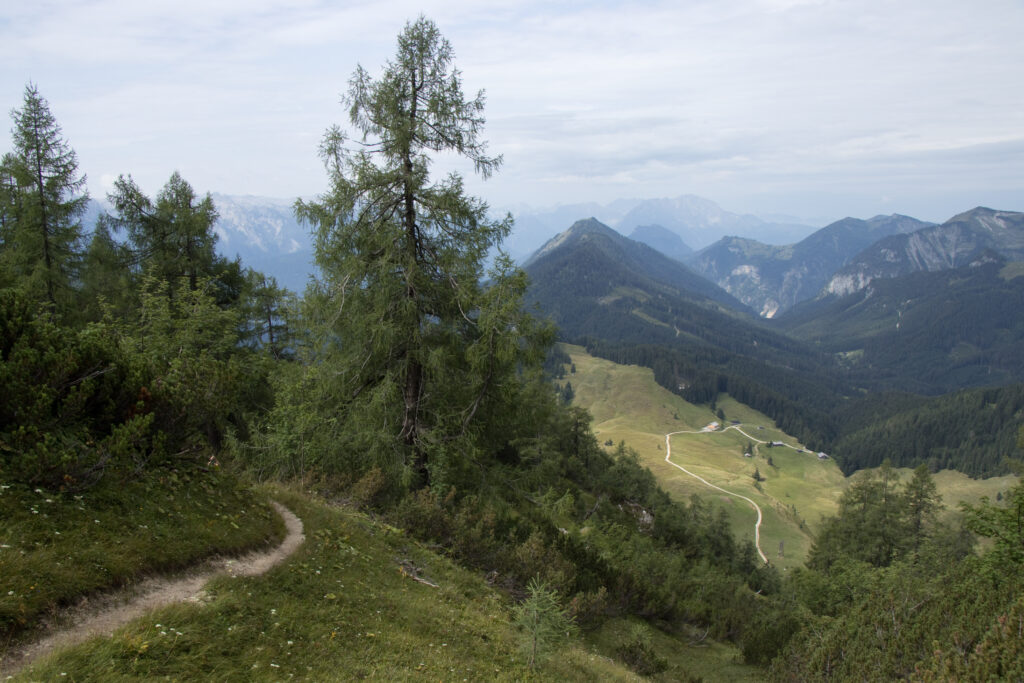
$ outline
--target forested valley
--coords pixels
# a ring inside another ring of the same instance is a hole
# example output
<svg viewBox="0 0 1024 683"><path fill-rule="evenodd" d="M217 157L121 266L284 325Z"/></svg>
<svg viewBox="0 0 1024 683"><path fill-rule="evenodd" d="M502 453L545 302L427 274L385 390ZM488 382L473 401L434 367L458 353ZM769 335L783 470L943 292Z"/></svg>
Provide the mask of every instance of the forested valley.
<svg viewBox="0 0 1024 683"><path fill-rule="evenodd" d="M457 155L485 179L502 167L483 139L484 93L466 98L451 47L431 21L420 17L399 34L397 53L376 76L359 66L344 99L350 125L329 128L319 147L330 189L294 209L314 236L317 274L301 294L216 251L217 206L175 171L155 196L148 196L125 169L108 198L113 209L87 234L82 225L85 196L77 157L36 84L26 85L23 106L12 113L11 151L0 162L0 575L0 640L13 645L30 640L54 611L98 590L124 585L145 572L178 569L204 557L258 546L282 535L267 500L268 485L303 492L403 535L394 552L416 543L485 579L525 651L510 654L484 636L472 642L515 678L562 679L587 673L556 668L565 647L617 618L638 626L605 655L643 676L698 681L697 669L667 663L648 633L666 634L699 649L706 639L732 644L742 662L774 680L1006 680L1024 677L1024 488L1018 483L997 500L964 507L956 522L944 521L930 471L956 467L976 477L1006 470L1002 457L1020 443L1021 386L975 389L927 400L893 392L858 402L840 370L803 355L801 346L778 331L745 338L747 328L702 328L703 309L692 309L687 336L727 339L736 347L664 346L653 340L584 338L591 354L652 368L658 382L699 405L725 394L764 413L812 448L831 445L847 474L866 468L842 494L837 514L822 526L805 567L786 575L759 560L752 543L735 540L726 519L703 499L672 499L626 445L600 446L586 414L549 380L565 372L566 360L553 346L559 330L526 306L527 275L506 256L487 260L512 229L511 217L493 218L485 202L467 195L458 173L434 179L431 165L439 154ZM82 655L115 662L123 678L246 678L268 625L259 624L251 642L211 650L187 637L176 651L134 642L116 656ZM340 625L294 645L310 661L345 657ZM326 525L308 538L333 551L316 575L360 554L353 538L335 539ZM917 465L929 453L906 484L890 476L890 466ZM330 606L343 590L332 586L295 600L311 597ZM775 362L764 363L739 352L759 343ZM414 676L413 664L389 675ZM401 615L403 604L380 607Z"/></svg>

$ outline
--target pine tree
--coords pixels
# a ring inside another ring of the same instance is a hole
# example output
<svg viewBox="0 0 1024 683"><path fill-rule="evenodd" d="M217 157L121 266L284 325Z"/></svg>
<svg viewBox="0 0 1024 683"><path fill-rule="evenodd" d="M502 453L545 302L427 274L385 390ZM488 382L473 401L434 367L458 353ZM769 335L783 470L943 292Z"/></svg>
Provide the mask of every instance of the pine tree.
<svg viewBox="0 0 1024 683"><path fill-rule="evenodd" d="M25 87L23 108L12 111L12 138L14 151L4 157L0 174L0 219L3 263L31 297L61 310L68 310L77 281L82 245L82 233L79 220L89 198L83 190L86 180L84 175L79 175L77 156L62 136L61 128L35 85L30 83Z"/></svg>
<svg viewBox="0 0 1024 683"><path fill-rule="evenodd" d="M320 351L329 362L338 411L353 425L352 438L371 433L372 440L351 446L354 453L369 453L385 469L404 465L417 485L425 485L442 452L456 458L454 442L466 436L501 396L525 350L529 324L521 305L526 279L507 257L499 257L484 287L482 263L511 230L511 218L490 220L485 202L464 195L462 177L454 173L435 183L429 173L433 153L451 153L468 159L485 179L498 169L502 158L488 156L482 139L484 96L465 100L451 47L431 21L421 17L400 33L397 54L376 79L359 66L345 98L356 137L353 141L337 125L328 130L320 147L331 189L316 202L297 202L297 216L316 229L316 262L323 278L309 299L318 305L324 325Z"/></svg>

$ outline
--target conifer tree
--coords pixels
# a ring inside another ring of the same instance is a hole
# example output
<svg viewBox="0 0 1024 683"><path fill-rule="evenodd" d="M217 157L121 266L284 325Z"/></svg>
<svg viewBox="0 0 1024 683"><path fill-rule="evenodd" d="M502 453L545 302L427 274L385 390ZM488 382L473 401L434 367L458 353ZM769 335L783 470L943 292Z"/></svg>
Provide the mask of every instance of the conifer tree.
<svg viewBox="0 0 1024 683"><path fill-rule="evenodd" d="M63 137L61 128L35 85L30 83L25 87L23 107L12 111L12 152L4 156L0 173L0 244L3 264L31 297L55 307L68 308L77 278L82 245L80 219L89 198L83 190L86 176L78 174L77 155Z"/></svg>
<svg viewBox="0 0 1024 683"><path fill-rule="evenodd" d="M358 66L345 99L355 139L336 126L328 130L320 147L331 189L316 202L297 202L297 216L316 230L316 261L322 275L318 288L309 298L319 303L324 326L320 349L330 366L336 410L351 424L373 437L351 448L354 453L370 452L379 466L402 465L418 486L426 483L441 451L454 458L467 447L465 440L506 384L528 346L521 341L530 334L521 304L526 278L507 257L499 257L484 287L483 261L510 231L512 217L492 221L486 203L465 195L461 176L454 172L437 182L429 177L433 154L448 153L468 159L485 179L498 169L502 158L490 156L482 139L484 96L465 99L450 45L432 21L420 17L399 34L397 55L376 79Z"/></svg>
<svg viewBox="0 0 1024 683"><path fill-rule="evenodd" d="M172 284L167 294L172 297L179 278L185 278L191 291L195 291L201 278L216 276L220 262L215 252L216 237L213 226L219 216L209 194L199 200L193 188L178 172L174 172L154 201L146 196L131 177L120 176L115 183L115 189L108 197L117 214L104 220L116 231L126 231L140 269L158 280Z"/></svg>

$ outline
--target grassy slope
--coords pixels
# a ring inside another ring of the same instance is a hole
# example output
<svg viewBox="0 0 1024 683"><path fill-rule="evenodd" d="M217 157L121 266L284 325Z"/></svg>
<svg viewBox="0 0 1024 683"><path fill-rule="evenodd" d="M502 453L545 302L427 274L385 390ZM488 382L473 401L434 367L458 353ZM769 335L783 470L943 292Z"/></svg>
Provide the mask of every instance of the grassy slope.
<svg viewBox="0 0 1024 683"><path fill-rule="evenodd" d="M673 460L713 483L757 501L765 515L761 529L762 548L772 562L783 568L802 565L822 517L835 514L838 499L847 483L835 463L787 448L757 446L752 460L741 457L748 439L734 430L721 433L672 436ZM599 442L624 442L636 451L668 492L685 500L695 493L728 513L736 537L752 539L756 514L746 502L711 491L698 481L666 463L664 433L685 430L698 430L718 418L707 406L694 406L656 384L650 369L617 364L588 355L582 347L564 345L577 370L565 378L572 383L576 404L590 410ZM1014 476L975 481L958 472L944 470L933 477L950 517L960 501L977 502L983 495L991 498L1013 486ZM747 433L763 441L780 441L799 446L795 439L779 431L767 417L727 397L716 406L724 411L727 421L740 421ZM755 488L752 476L755 466L764 478L760 491ZM779 541L784 543L785 557L778 558ZM771 456L774 468L767 465L767 456ZM909 476L910 470L901 470L902 476Z"/></svg>
<svg viewBox="0 0 1024 683"><path fill-rule="evenodd" d="M518 637L510 621L509 597L489 587L483 578L426 549L399 531L353 511L324 505L297 491L275 490L270 493L303 518L307 541L291 559L261 578L217 579L209 587L209 603L167 606L119 630L112 638L97 638L38 663L23 675L28 679L93 680L137 680L167 677L176 680L404 680L421 677L427 680L522 680L534 677L545 680L637 680L633 674L608 656L614 654L615 633L626 628L623 621L612 622L599 632L558 651L533 674L525 667ZM712 679L757 680L758 670L737 664L735 651L721 646L698 648L656 632L654 646L671 664L665 675L676 679L690 673ZM417 582L399 572L401 560L414 564L438 589Z"/></svg>
<svg viewBox="0 0 1024 683"><path fill-rule="evenodd" d="M196 471L156 472L143 479L126 483L110 482L78 494L48 492L0 483L0 644L33 627L41 617L53 609L95 591L130 583L144 574L178 569L214 554L233 554L282 539L285 527L263 498L221 471Z"/></svg>

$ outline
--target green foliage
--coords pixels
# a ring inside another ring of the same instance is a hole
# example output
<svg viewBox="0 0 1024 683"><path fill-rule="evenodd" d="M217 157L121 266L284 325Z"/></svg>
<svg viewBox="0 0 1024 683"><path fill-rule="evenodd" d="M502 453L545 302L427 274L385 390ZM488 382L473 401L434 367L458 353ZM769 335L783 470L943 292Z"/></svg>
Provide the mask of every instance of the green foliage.
<svg viewBox="0 0 1024 683"><path fill-rule="evenodd" d="M876 472L867 472L852 483L840 498L838 515L824 520L808 560L808 567L826 571L841 558L845 557L865 562L877 567L883 567L914 552L935 528L935 517L940 501L935 485L926 467L922 465L915 470L913 478L903 487L899 486L887 462Z"/></svg>
<svg viewBox="0 0 1024 683"><path fill-rule="evenodd" d="M81 254L81 227L78 220L85 207L87 196L82 190L86 177L78 175L77 156L62 136L61 128L35 85L30 83L25 87L23 107L12 111L14 151L4 156L0 166L0 267L8 271L6 276L0 276L0 287L8 277L34 301L45 302L61 315L72 312Z"/></svg>
<svg viewBox="0 0 1024 683"><path fill-rule="evenodd" d="M145 195L130 176L120 176L115 183L113 192L108 197L116 212L115 216L104 218L100 225L105 229L109 226L118 232L125 232L132 247L136 263L144 274L171 284L166 294L171 297L183 282L192 290L198 289L200 278L216 276L225 262L215 254L216 235L212 228L217 218L217 211L209 194L199 201L192 186L175 171L154 201Z"/></svg>
<svg viewBox="0 0 1024 683"><path fill-rule="evenodd" d="M322 277L307 293L309 323L315 332L308 361L318 365L328 402L312 408L344 421L334 453L350 461L336 466L359 474L375 466L414 485L455 483L467 475L483 444L489 421L500 420L518 392L517 369L538 364L551 333L533 324L521 308L525 277L506 256L499 256L483 284L483 261L509 232L512 219L490 220L485 203L465 196L461 176L454 174L432 183L428 173L433 154L449 152L468 159L485 178L500 166L501 157L489 157L481 137L484 95L465 100L450 46L433 23L423 18L407 25L399 37L397 55L376 79L358 67L346 99L352 125L361 137L354 151L340 127L328 130L320 150L329 175L330 190L316 202L297 202L296 214L316 231L316 261Z"/></svg>
<svg viewBox="0 0 1024 683"><path fill-rule="evenodd" d="M1024 483L1018 482L998 504L992 504L984 497L979 505L961 505L965 515L965 525L972 531L994 541L994 546L985 559L997 570L1020 570L1024 565ZM1016 463L1019 471L1020 464Z"/></svg>
<svg viewBox="0 0 1024 683"><path fill-rule="evenodd" d="M527 597L513 608L515 622L524 634L523 650L527 653L529 667L533 669L540 660L563 641L573 636L575 628L572 618L566 609L561 606L557 592L535 577L527 586Z"/></svg>
<svg viewBox="0 0 1024 683"><path fill-rule="evenodd" d="M925 462L933 472L943 468L956 469L974 477L988 476L1005 473L1004 457L1014 452L1018 425L1024 406L1024 384L1017 383L1002 387L966 390L934 398L925 398L904 394L873 395L856 402L846 410L844 434L835 442L834 455L845 473L850 474L859 469L876 467L888 458L895 466L912 467Z"/></svg>
<svg viewBox="0 0 1024 683"><path fill-rule="evenodd" d="M245 269L245 291L242 300L243 334L244 342L251 348L264 349L271 358L278 360L294 358L298 341L294 327L294 322L298 315L298 300L292 292L279 286L275 278L250 269Z"/></svg>
<svg viewBox="0 0 1024 683"><path fill-rule="evenodd" d="M156 427L169 437L182 454L201 450L208 446L218 449L230 425L244 426L243 415L269 401L264 380L266 369L257 356L241 351L238 346L239 310L217 306L215 298L216 284L207 278L197 280L195 290L186 285L187 275L178 284L178 295L170 297L171 284L147 275L142 277L140 318L138 326L127 331L123 342L143 367L157 415Z"/></svg>
<svg viewBox="0 0 1024 683"><path fill-rule="evenodd" d="M124 352L110 326L98 325L76 330L58 327L47 314L40 314L35 305L14 291L0 291L0 385L5 389L0 394L0 475L5 479L56 490L60 488L78 489L96 481L109 466L127 472L143 464L152 449L151 432L152 418L130 358Z"/></svg>
<svg viewBox="0 0 1024 683"><path fill-rule="evenodd" d="M665 671L668 667L668 662L654 651L648 630L644 625L635 624L631 630L630 639L618 647L617 654L628 667L641 676L651 676Z"/></svg>
<svg viewBox="0 0 1024 683"><path fill-rule="evenodd" d="M1023 587L1019 570L996 576L982 570L982 559L957 557L939 543L929 543L917 556L882 569L868 569L863 565L839 571L844 580L836 580L828 590L837 592L841 604L833 603L834 614L806 614L803 627L772 665L772 680L842 680L863 677L866 671L883 680L907 679L917 671L961 671L954 679L986 679L976 672L997 670L999 657L986 662L980 656L986 642L1002 652L1014 652L1020 643L992 643L993 625L1001 615L1010 615Z"/></svg>

